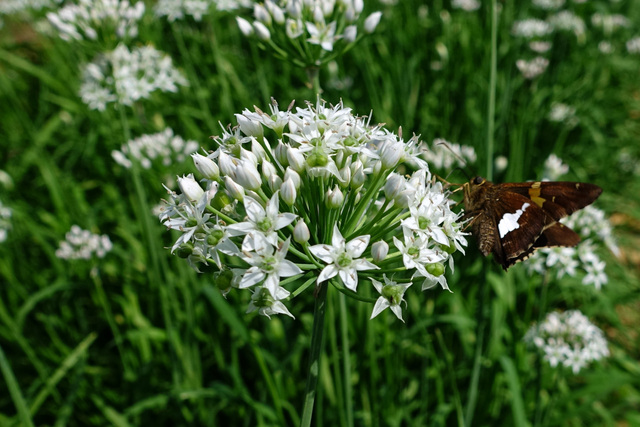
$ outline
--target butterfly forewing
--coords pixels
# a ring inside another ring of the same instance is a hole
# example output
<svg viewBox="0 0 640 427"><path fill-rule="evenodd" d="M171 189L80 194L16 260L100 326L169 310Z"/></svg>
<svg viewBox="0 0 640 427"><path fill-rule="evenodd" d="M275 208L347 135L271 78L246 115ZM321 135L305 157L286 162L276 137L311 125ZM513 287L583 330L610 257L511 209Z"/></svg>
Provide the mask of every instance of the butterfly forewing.
<svg viewBox="0 0 640 427"><path fill-rule="evenodd" d="M590 204L601 194L602 189L594 184L569 182L535 182L494 184L477 176L465 185L464 201L467 212L464 217L471 218L472 230L481 251L485 256L492 252L496 261L506 270L512 265L529 257L538 247L575 246L580 240L579 236L572 230L556 221Z"/></svg>

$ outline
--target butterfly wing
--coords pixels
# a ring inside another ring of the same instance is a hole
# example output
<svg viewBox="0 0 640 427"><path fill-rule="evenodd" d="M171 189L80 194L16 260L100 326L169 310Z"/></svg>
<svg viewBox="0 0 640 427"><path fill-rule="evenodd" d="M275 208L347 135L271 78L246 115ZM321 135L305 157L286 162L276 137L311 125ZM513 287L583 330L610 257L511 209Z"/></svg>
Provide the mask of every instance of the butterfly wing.
<svg viewBox="0 0 640 427"><path fill-rule="evenodd" d="M594 202L602 192L602 188L596 185L587 183L567 182L526 182L524 183L510 183L500 184L499 187L507 191L519 194L532 200L535 204L546 212L556 221L561 219Z"/></svg>

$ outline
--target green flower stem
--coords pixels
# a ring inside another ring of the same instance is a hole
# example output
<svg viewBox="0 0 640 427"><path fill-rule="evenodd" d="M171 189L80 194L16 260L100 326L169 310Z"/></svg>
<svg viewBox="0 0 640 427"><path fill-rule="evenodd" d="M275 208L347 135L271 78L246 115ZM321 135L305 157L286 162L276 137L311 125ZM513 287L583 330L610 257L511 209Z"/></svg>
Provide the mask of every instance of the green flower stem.
<svg viewBox="0 0 640 427"><path fill-rule="evenodd" d="M288 300L294 299L296 297L302 293L312 285L317 279L317 275L312 275L305 283L292 292L288 298ZM281 285L282 285L286 284L286 280L282 280ZM302 277L306 277L306 275ZM296 280L298 279L297 277Z"/></svg>
<svg viewBox="0 0 640 427"><path fill-rule="evenodd" d="M348 297L358 301L369 303L376 303L377 298L366 297L359 294L348 289L342 285L336 284L336 281L331 281L332 285L340 292Z"/></svg>
<svg viewBox="0 0 640 427"><path fill-rule="evenodd" d="M310 357L304 404L301 418L300 427L310 427L312 419L314 405L320 366L320 357L323 341L324 319L325 317L327 292L328 284L324 283L319 288L314 307L314 320L311 339Z"/></svg>
<svg viewBox="0 0 640 427"><path fill-rule="evenodd" d="M207 205L206 209L210 212L216 214L219 218L224 220L227 224L233 224L237 223L237 221L230 217L224 214L218 210L209 205Z"/></svg>
<svg viewBox="0 0 640 427"><path fill-rule="evenodd" d="M370 188L366 192L362 198L356 209L347 221L345 229L342 235L348 236L347 240L353 237L353 230L359 222L360 218L368 206L370 201L373 201L373 195L378 192L386 175L381 172L374 180Z"/></svg>
<svg viewBox="0 0 640 427"><path fill-rule="evenodd" d="M371 235L371 241L376 241L387 233L395 228L397 223L398 224L404 219L410 216L411 214L410 212L406 212L406 213L398 217L392 216L388 219L387 219L385 223L380 224L376 231Z"/></svg>
<svg viewBox="0 0 640 427"><path fill-rule="evenodd" d="M346 426L353 427L354 423L353 412L353 385L351 380L352 376L351 367L351 362L349 336L349 311L347 310L345 294L341 293L339 296L340 312L340 325L342 338L343 360L344 395L347 419Z"/></svg>
<svg viewBox="0 0 640 427"><path fill-rule="evenodd" d="M492 13L491 28L491 52L490 77L487 122L486 173L486 177L489 181L493 181L493 166L494 144L495 114L496 85L497 71L497 37L498 17L497 0L491 0Z"/></svg>

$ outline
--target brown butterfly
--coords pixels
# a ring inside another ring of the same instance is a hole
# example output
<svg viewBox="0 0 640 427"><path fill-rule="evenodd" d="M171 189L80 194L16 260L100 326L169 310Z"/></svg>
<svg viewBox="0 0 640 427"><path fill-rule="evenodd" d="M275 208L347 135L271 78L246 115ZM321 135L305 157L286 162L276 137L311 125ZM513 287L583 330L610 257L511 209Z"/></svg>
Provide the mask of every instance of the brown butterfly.
<svg viewBox="0 0 640 427"><path fill-rule="evenodd" d="M531 182L494 184L478 176L463 185L464 192L465 218L471 218L472 233L477 240L480 251L486 256L491 252L498 263L506 270L517 262L527 259L538 247L575 246L580 242L579 234L557 221L594 202L603 191L599 186L587 183L565 182Z"/></svg>

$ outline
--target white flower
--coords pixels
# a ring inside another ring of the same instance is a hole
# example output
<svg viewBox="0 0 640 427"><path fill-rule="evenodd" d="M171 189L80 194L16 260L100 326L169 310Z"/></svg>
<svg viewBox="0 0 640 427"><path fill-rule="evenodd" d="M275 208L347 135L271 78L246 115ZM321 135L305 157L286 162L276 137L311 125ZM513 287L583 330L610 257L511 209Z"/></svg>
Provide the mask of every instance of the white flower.
<svg viewBox="0 0 640 427"><path fill-rule="evenodd" d="M334 21L327 25L316 23L308 22L305 22L306 28L310 36L307 40L310 44L316 44L321 46L325 51L332 51L335 38L336 26L336 22Z"/></svg>
<svg viewBox="0 0 640 427"><path fill-rule="evenodd" d="M387 278L386 275L383 275L384 285L380 282L372 278L371 280L375 288L381 295L376 302L370 319L372 319L382 312L385 308L390 308L397 318L403 321L402 314L402 310L400 305L404 300L403 296L405 292L411 285L411 283L397 283Z"/></svg>
<svg viewBox="0 0 640 427"><path fill-rule="evenodd" d="M561 159L555 154L551 154L545 161L544 165L543 180L548 181L555 181L560 180L558 179L569 172L569 166L563 163Z"/></svg>
<svg viewBox="0 0 640 427"><path fill-rule="evenodd" d="M545 58L539 56L529 61L521 59L516 61L516 65L519 70L522 74L525 79L533 79L541 74L545 71L549 64L549 60Z"/></svg>
<svg viewBox="0 0 640 427"><path fill-rule="evenodd" d="M553 32L553 27L548 23L544 21L536 19L528 19L524 20L515 22L512 28L512 34L516 36L527 38L541 37L549 34Z"/></svg>
<svg viewBox="0 0 640 427"><path fill-rule="evenodd" d="M295 318L289 311L282 301L283 300L289 297L290 293L285 289L278 286L276 294L274 297L265 287L257 287L252 296L251 301L248 306L247 313L258 311L259 314L270 318L271 315L278 314L284 314L293 318Z"/></svg>
<svg viewBox="0 0 640 427"><path fill-rule="evenodd" d="M335 224L333 231L332 240L332 245L324 244L320 244L309 247L310 252L323 261L328 264L322 271L317 280L318 284L338 275L341 279L345 287L355 292L358 284L358 271L376 269L380 268L365 259L357 259L362 255L369 243L370 235L365 235L356 237L347 243Z"/></svg>
<svg viewBox="0 0 640 427"><path fill-rule="evenodd" d="M198 183L193 177L193 174L190 174L182 177L178 177L178 184L183 194L191 201L199 201L204 194L204 191Z"/></svg>
<svg viewBox="0 0 640 427"><path fill-rule="evenodd" d="M277 231L292 223L297 216L292 213L279 213L279 196L277 191L266 204L266 209L257 201L251 197L247 196L244 197L244 204L247 216L247 221L229 225L228 229L231 235L246 235L251 232L263 235L272 246L278 246L278 240Z"/></svg>
<svg viewBox="0 0 640 427"><path fill-rule="evenodd" d="M528 343L542 352L546 361L554 368L560 365L571 369L575 375L583 368L593 361L601 359L609 355L606 339L603 332L589 321L589 319L576 309L564 312L552 312L547 315L542 323L532 326L525 335L524 340Z"/></svg>
<svg viewBox="0 0 640 427"><path fill-rule="evenodd" d="M166 128L164 131L154 134L145 135L129 141L120 148L122 149L112 151L112 156L116 162L127 168L132 168L132 161L137 161L143 168L148 169L152 167L154 161L158 160L164 166L168 166L175 162L181 162L185 160L187 155L191 155L198 149L199 145L196 141L190 140L186 141L181 137L174 134L172 129Z"/></svg>
<svg viewBox="0 0 640 427"><path fill-rule="evenodd" d="M252 266L246 271L241 280L238 287L241 289L250 287L260 282L264 281L263 285L271 294L275 299L279 286L280 278L294 276L302 273L301 269L291 261L285 259L290 245L290 237L276 250L271 244L264 247L256 248L255 252L246 252L240 257L245 261Z"/></svg>
<svg viewBox="0 0 640 427"><path fill-rule="evenodd" d="M372 246L372 257L374 261L378 263L384 260L387 256L389 250L389 246L387 242L382 240L375 242Z"/></svg>
<svg viewBox="0 0 640 427"><path fill-rule="evenodd" d="M378 25L380 21L382 14L382 12L378 11L369 15L366 19L364 24L365 32L369 33L373 33Z"/></svg>
<svg viewBox="0 0 640 427"><path fill-rule="evenodd" d="M83 230L78 225L73 225L70 230L65 236L65 240L60 242L59 247L56 251L56 257L63 259L83 259L87 260L91 259L94 254L98 258L103 258L112 248L112 243L107 235L101 235L94 234L87 230Z"/></svg>
<svg viewBox="0 0 640 427"><path fill-rule="evenodd" d="M149 98L152 92L158 90L162 91L177 92L179 85L187 85L186 79L173 65L171 59L166 55L150 46L135 48L131 51L123 43L114 50L98 57L83 69L83 80L80 90L80 95L83 101L92 109L103 111L108 103L115 102L125 105L132 105L136 100Z"/></svg>

